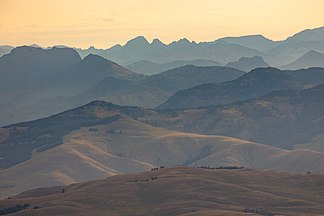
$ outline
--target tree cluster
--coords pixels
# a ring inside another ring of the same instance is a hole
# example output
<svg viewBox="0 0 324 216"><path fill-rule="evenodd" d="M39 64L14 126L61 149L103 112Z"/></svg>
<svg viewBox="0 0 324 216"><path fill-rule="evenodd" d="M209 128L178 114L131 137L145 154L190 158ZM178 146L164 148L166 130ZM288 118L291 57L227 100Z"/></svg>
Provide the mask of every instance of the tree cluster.
<svg viewBox="0 0 324 216"><path fill-rule="evenodd" d="M220 166L216 167L206 166L200 166L197 168L206 169L224 169L233 170L240 169L244 169L244 167L242 166Z"/></svg>
<svg viewBox="0 0 324 216"><path fill-rule="evenodd" d="M3 209L0 210L0 215L4 215L13 213L26 209L31 205L25 203L23 204L17 204L16 206L12 207L10 207Z"/></svg>
<svg viewBox="0 0 324 216"><path fill-rule="evenodd" d="M259 208L246 208L242 211L248 213L253 213L265 216L274 216L274 214L269 212L267 209Z"/></svg>
<svg viewBox="0 0 324 216"><path fill-rule="evenodd" d="M161 167L157 167L151 168L151 171L159 170L160 169L164 169L166 167L162 166L159 166Z"/></svg>

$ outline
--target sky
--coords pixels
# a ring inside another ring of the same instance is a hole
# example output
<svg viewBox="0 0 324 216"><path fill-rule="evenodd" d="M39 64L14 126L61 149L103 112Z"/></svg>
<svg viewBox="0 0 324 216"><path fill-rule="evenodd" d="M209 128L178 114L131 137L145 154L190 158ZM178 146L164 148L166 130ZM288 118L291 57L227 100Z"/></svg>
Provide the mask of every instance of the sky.
<svg viewBox="0 0 324 216"><path fill-rule="evenodd" d="M302 30L324 26L324 0L318 0L182 0L71 0L0 0L0 45L24 45L37 44L41 46L64 45L85 48L92 46L99 48L108 48L116 44L125 44L128 40L141 35L146 37L150 41L157 37L165 43L169 43L184 38L198 42L203 41L212 41L222 37L261 34L273 40L282 40Z"/></svg>

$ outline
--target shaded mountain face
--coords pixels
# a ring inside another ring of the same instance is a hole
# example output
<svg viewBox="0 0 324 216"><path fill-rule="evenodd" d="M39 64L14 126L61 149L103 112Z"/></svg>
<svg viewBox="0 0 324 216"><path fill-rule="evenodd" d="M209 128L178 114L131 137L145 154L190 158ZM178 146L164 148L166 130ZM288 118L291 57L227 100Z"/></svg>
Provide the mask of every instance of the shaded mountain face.
<svg viewBox="0 0 324 216"><path fill-rule="evenodd" d="M286 72L273 68L259 68L261 69L256 69L242 76L235 80L217 84L211 83L198 86L184 90L178 92L169 98L167 102L157 107L158 109L191 108L211 105L226 104L232 103L237 101L241 101L262 96L272 91L287 89L303 89L306 82Z"/></svg>
<svg viewBox="0 0 324 216"><path fill-rule="evenodd" d="M182 89L190 87L213 80L215 83L234 79L245 73L232 68L210 67L187 66L158 74L158 75L150 77L137 75L133 78L133 76L127 77L114 77L105 72L101 73L96 72L89 69L88 73L83 73L83 76L77 76L73 79L65 79L69 82L61 83L60 90L68 92L76 92L76 95L66 95L62 94L62 96L45 99L24 108L24 114L34 118L47 116L71 108L80 106L94 100L105 100L122 105L134 105L144 107L154 107L164 102L174 93ZM86 79L88 74L89 76L93 73L98 73L97 76ZM87 83L94 83L94 79L99 83L92 86ZM76 71L80 73L83 71L82 67ZM97 77L103 77L103 75L108 76L100 80ZM94 69L97 67L88 67ZM76 87L79 91L75 91Z"/></svg>
<svg viewBox="0 0 324 216"><path fill-rule="evenodd" d="M217 82L221 82L231 80L236 78L243 74L243 72L232 69L217 67L201 67L189 66L159 74L153 77L148 77L134 73L100 56L91 54L82 59L79 56L73 49L65 48L54 48L46 50L40 48L30 47L21 47L13 50L11 54L4 56L0 59L0 66L3 78L1 81L3 90L0 94L1 97L0 108L1 113L0 118L1 125L9 124L15 122L35 119L63 111L69 108L76 107L97 99L102 99L123 105L133 105L149 107L154 107L166 100L172 94L179 90L212 81Z"/></svg>
<svg viewBox="0 0 324 216"><path fill-rule="evenodd" d="M146 121L149 123L178 130L206 134L215 134L235 137L284 148L291 149L298 144L310 143L318 137L322 135L324 131L323 118L324 98L324 84L312 88L299 91L278 91L270 93L260 98L235 103L227 105L210 107L202 109L177 111L174 110L164 111L166 113L172 113L176 118L169 117L165 121L153 119Z"/></svg>
<svg viewBox="0 0 324 216"><path fill-rule="evenodd" d="M225 65L226 67L230 67L238 69L243 71L248 72L254 69L258 68L262 68L269 67L269 65L264 61L262 57L256 56L250 58L244 57L240 58L239 60L235 62L231 62Z"/></svg>
<svg viewBox="0 0 324 216"><path fill-rule="evenodd" d="M286 71L290 74L298 78L314 85L318 85L322 83L324 83L324 69L322 68L311 67L313 68L294 70L296 71Z"/></svg>
<svg viewBox="0 0 324 216"><path fill-rule="evenodd" d="M17 87L24 87L31 82L49 82L45 79L55 79L55 76L61 75L66 69L71 67L81 62L81 59L77 52L70 48L55 48L48 50L44 50L39 48L25 46L19 47L12 50L11 53L1 57L0 60L1 82L1 86L5 86L7 89L13 85Z"/></svg>
<svg viewBox="0 0 324 216"><path fill-rule="evenodd" d="M0 201L0 207L3 209L26 203L30 206L27 210L22 209L14 215L114 215L126 214L137 215L198 215L207 216L214 215L218 216L225 215L252 215L252 212L261 212L276 215L293 215L300 216L309 214L320 215L323 211L324 207L322 190L324 178L323 174L296 174L280 172L244 169L240 170L206 170L197 168L177 167L136 174L115 176L105 179L62 187L43 188L31 190L4 200Z"/></svg>
<svg viewBox="0 0 324 216"><path fill-rule="evenodd" d="M1 126L10 123L43 117L71 107L73 104L69 103L62 109L53 110L53 108L46 110L33 105L42 101L50 100L59 97L71 97L82 93L96 85L103 79L107 77L117 77L121 79L135 79L140 76L114 63L99 56L94 55L90 55L82 60L75 50L68 48L54 48L46 50L40 48L23 46L16 48L9 54L0 58L1 87L0 98L1 98L0 107L1 113L0 118Z"/></svg>
<svg viewBox="0 0 324 216"><path fill-rule="evenodd" d="M171 94L177 91L177 90L192 87L196 85L205 83L212 82L218 83L235 79L239 77L245 73L234 68L216 67L218 66L203 67L188 65L178 68L174 69L155 75L144 78L141 82L145 84L154 86L159 88Z"/></svg>
<svg viewBox="0 0 324 216"><path fill-rule="evenodd" d="M128 69L135 72L140 74L151 75L156 74L173 69L184 66L188 65L201 66L221 66L221 64L217 62L210 60L201 59L197 59L195 60L186 60L188 61L182 60L177 60L162 64L150 62L151 61L145 60L139 61L127 66Z"/></svg>
<svg viewBox="0 0 324 216"><path fill-rule="evenodd" d="M84 58L80 63L81 64L76 65L70 69L70 73L72 76L67 77L67 82L64 83L65 86L71 86L76 89L78 94L96 85L103 79L107 77L113 77L121 79L131 80L132 79L136 79L140 77L139 75L126 69L115 63L102 57L97 55L90 54Z"/></svg>
<svg viewBox="0 0 324 216"><path fill-rule="evenodd" d="M293 70L305 68L316 67L324 67L324 54L313 50L310 51L306 53L295 61L288 64L280 67L280 68L285 69L289 69Z"/></svg>
<svg viewBox="0 0 324 216"><path fill-rule="evenodd" d="M10 54L5 55L0 58L0 71L1 77L0 84L1 88L0 95L1 100L0 105L1 114L0 119L1 124L11 123L18 120L22 120L25 118L16 117L14 116L24 115L23 110L18 107L35 102L43 98L48 98L56 94L55 92L60 90L55 88L65 77L70 75L68 69L80 63L81 59L75 50L68 48L56 48L45 50L39 48L23 46L13 49Z"/></svg>

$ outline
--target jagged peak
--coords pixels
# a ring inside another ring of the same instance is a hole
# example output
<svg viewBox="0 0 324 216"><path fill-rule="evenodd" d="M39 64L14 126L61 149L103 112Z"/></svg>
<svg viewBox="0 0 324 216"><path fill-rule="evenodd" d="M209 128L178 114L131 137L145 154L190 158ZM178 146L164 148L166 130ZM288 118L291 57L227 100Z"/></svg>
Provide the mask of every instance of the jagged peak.
<svg viewBox="0 0 324 216"><path fill-rule="evenodd" d="M145 37L143 36L138 36L128 41L125 45L126 48L126 46L130 46L145 45L149 45L149 43Z"/></svg>
<svg viewBox="0 0 324 216"><path fill-rule="evenodd" d="M187 38L183 38L179 40L178 43L186 44L190 44L191 43Z"/></svg>
<svg viewBox="0 0 324 216"><path fill-rule="evenodd" d="M166 45L157 38L156 38L154 39L153 40L151 44L152 45Z"/></svg>

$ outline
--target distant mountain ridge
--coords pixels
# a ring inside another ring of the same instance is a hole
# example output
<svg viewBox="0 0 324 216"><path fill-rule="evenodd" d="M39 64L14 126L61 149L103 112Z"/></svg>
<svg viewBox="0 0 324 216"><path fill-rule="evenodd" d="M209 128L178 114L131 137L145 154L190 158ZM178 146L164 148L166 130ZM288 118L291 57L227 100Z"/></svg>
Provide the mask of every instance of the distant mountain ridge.
<svg viewBox="0 0 324 216"><path fill-rule="evenodd" d="M273 41L268 39L261 35L252 35L237 37L228 37L222 38L209 42L199 42L201 43L191 42L185 38L166 45L158 39L154 39L150 44L145 37L141 36L134 38L124 46L116 45L108 49L96 49L92 47L84 50L77 49L81 56L85 56L91 52L101 55L118 63L125 66L144 60L150 61L162 64L175 60L182 60L203 59L215 61L224 65L230 62L236 61L243 57L261 56L267 62L272 66L284 65L297 59L297 58L311 50L315 50L324 53L324 27L306 30L296 34L282 41ZM136 52L136 57L134 56Z"/></svg>
<svg viewBox="0 0 324 216"><path fill-rule="evenodd" d="M315 50L324 54L324 27L304 30L282 41L273 41L261 35L251 35L236 37L226 37L208 42L201 42L197 43L193 41L191 42L185 38L173 42L169 44L165 44L156 38L151 43L143 36L139 36L132 39L123 46L119 44L107 49L98 49L92 46L87 49L74 48L79 54L83 58L91 53L99 55L111 60L125 67L134 63L145 60L161 64L167 63L175 60L186 61L197 59L203 59L218 62L223 65L237 60L243 57L261 56L271 66L279 66L288 64L311 50ZM0 57L1 55L1 47L0 49Z"/></svg>
<svg viewBox="0 0 324 216"><path fill-rule="evenodd" d="M239 59L239 60L235 62L231 62L225 65L225 67L230 67L238 69L243 71L248 72L252 70L257 68L261 68L270 67L270 65L269 64L265 62L263 58L259 56L254 56L254 57L247 58L249 57L243 57Z"/></svg>
<svg viewBox="0 0 324 216"><path fill-rule="evenodd" d="M166 71L180 67L188 65L201 66L223 66L219 63L211 60L199 59L195 59L197 60L177 60L166 63L161 64L157 63L154 63L147 60L143 60L132 64L127 66L127 68L134 72L147 75L151 75L160 73Z"/></svg>
<svg viewBox="0 0 324 216"><path fill-rule="evenodd" d="M293 62L290 63L286 65L281 66L280 68L283 69L288 69L293 70L302 68L319 67L323 67L324 69L324 54L316 51L315 50L311 50L303 55L299 58Z"/></svg>
<svg viewBox="0 0 324 216"><path fill-rule="evenodd" d="M106 100L123 105L134 105L148 107L154 107L160 104L177 91L197 85L212 81L216 83L235 79L245 73L236 69L219 67L211 67L185 66L153 76L146 76L135 73L113 62L95 54L90 54L82 59L74 49L68 48L56 48L44 49L36 47L29 47L26 46L13 49L11 53L4 56L0 57L0 74L2 78L0 82L2 90L0 93L0 125L4 125L16 122L35 119L43 117L99 99Z"/></svg>
<svg viewBox="0 0 324 216"><path fill-rule="evenodd" d="M229 104L237 101L241 101L262 96L272 91L288 89L303 89L306 82L286 72L273 68L258 68L260 69L255 69L233 81L216 84L213 83L205 84L184 90L178 92L169 98L167 102L157 107L159 109L167 109L196 108L210 105ZM324 70L322 72L324 76Z"/></svg>

